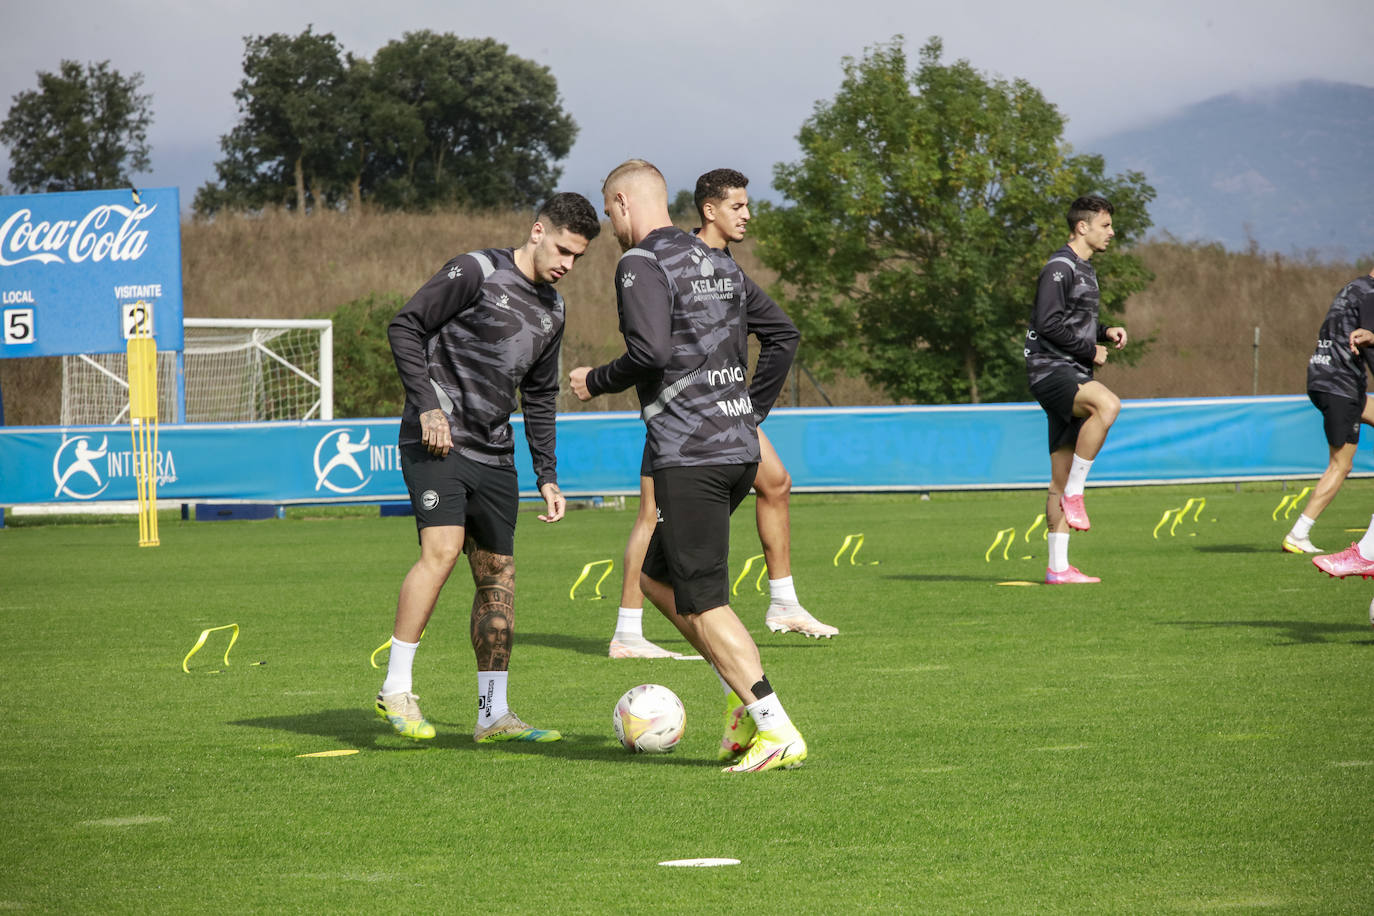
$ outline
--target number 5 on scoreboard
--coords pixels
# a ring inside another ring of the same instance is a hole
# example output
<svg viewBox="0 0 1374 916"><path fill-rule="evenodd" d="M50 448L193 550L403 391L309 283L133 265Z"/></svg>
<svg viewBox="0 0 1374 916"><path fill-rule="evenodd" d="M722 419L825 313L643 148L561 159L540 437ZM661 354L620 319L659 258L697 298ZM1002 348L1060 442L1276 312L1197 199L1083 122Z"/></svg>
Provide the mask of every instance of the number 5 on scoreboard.
<svg viewBox="0 0 1374 916"><path fill-rule="evenodd" d="M153 304L142 300L131 303L125 303L121 305L122 313L122 327L123 339L128 340L136 337L153 336Z"/></svg>
<svg viewBox="0 0 1374 916"><path fill-rule="evenodd" d="M35 342L35 333L34 310L30 308L8 309L3 312L3 339L5 344L30 344Z"/></svg>

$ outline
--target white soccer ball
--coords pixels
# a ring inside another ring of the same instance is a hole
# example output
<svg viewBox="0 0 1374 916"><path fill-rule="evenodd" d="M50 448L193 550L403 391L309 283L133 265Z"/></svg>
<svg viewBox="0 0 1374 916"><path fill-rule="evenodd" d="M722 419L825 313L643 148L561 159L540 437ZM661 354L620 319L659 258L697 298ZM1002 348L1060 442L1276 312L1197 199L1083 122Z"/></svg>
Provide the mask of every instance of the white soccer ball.
<svg viewBox="0 0 1374 916"><path fill-rule="evenodd" d="M680 699L669 688L655 684L643 684L630 689L617 701L613 715L613 724L616 736L623 746L632 752L653 753L665 753L671 751L682 738L685 727L685 709Z"/></svg>

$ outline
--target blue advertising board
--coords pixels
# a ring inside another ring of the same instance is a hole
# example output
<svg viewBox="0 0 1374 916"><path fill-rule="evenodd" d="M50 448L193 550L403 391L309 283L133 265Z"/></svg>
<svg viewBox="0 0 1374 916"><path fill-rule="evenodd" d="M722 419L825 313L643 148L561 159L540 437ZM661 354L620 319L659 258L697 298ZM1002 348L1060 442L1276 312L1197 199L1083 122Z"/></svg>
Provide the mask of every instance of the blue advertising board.
<svg viewBox="0 0 1374 916"><path fill-rule="evenodd" d="M774 410L764 427L787 466L796 491L875 491L1045 487L1050 468L1044 414L1035 403L969 406ZM302 503L397 500L407 498L396 445L398 418L272 423L163 425L156 458L159 498L183 501ZM1092 485L1308 478L1319 475L1328 461L1321 416L1304 396L1127 401L1093 470ZM0 505L126 500L136 498L132 441L128 426L0 428ZM557 454L560 486L568 496L636 494L644 432L637 414L619 412L562 414L558 420ZM517 416L515 460L522 496L535 496L534 476ZM1364 449L1355 459L1356 476L1374 474L1374 454Z"/></svg>
<svg viewBox="0 0 1374 916"><path fill-rule="evenodd" d="M0 196L0 358L123 352L129 339L150 323L160 351L183 349L179 196L177 188Z"/></svg>

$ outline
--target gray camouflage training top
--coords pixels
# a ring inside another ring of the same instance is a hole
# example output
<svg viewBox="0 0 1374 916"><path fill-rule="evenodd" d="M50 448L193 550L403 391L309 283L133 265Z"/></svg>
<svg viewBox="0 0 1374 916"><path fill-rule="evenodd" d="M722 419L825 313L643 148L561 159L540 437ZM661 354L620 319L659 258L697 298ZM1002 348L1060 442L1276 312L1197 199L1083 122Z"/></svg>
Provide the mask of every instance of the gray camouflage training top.
<svg viewBox="0 0 1374 916"><path fill-rule="evenodd" d="M441 406L447 417L457 453L490 466L508 467L514 464L513 432L508 418L517 406L516 389L521 393L525 431L538 486L556 481L555 436L556 400L559 388L558 357L564 326L564 302L550 283L534 283L515 266L512 249L486 249L454 257L410 299L390 323L387 334L406 395L398 442L402 445L422 443L420 414Z"/></svg>
<svg viewBox="0 0 1374 916"><path fill-rule="evenodd" d="M1363 400L1367 390L1366 366L1374 367L1374 348L1363 348L1358 356L1350 352L1349 335L1358 328L1374 330L1374 277L1366 275L1356 279L1341 289L1334 299L1321 326L1316 348L1309 360L1307 375L1307 390L1333 394L1355 400Z"/></svg>
<svg viewBox="0 0 1374 916"><path fill-rule="evenodd" d="M712 248L682 229L667 227L654 230L618 260L615 278L620 325L627 353L589 373L586 384L593 395L617 392L634 385L641 403L653 468L745 464L759 461L757 424L765 418L785 381L800 337L795 327L774 301L746 276L726 251ZM748 383L748 333L759 338L760 351L752 382Z"/></svg>
<svg viewBox="0 0 1374 916"><path fill-rule="evenodd" d="M1066 244L1052 255L1040 272L1024 350L1029 382L1033 386L1057 371L1071 370L1085 382L1092 379L1096 344L1106 340L1098 321L1100 294L1095 271L1090 262L1080 257Z"/></svg>

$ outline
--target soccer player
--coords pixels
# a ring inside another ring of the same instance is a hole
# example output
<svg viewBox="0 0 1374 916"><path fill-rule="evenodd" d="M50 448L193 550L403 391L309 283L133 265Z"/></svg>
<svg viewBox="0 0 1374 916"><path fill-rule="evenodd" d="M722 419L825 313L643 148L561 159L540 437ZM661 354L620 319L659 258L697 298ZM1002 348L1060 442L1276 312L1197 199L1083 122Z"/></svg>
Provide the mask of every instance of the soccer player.
<svg viewBox="0 0 1374 916"><path fill-rule="evenodd" d="M400 462L416 517L421 555L403 580L399 595L387 673L375 703L376 713L406 738L431 739L436 731L420 712L411 674L417 645L460 553L466 550L475 586L469 629L478 668L478 716L475 741L559 741L560 732L530 727L511 711L507 702L507 680L513 630L514 567L513 552L518 496L510 415L520 391L527 442L546 510L539 520L552 524L563 517L566 505L556 481L555 414L559 383L558 362L565 318L563 300L554 288L601 230L596 210L581 194L559 193L541 207L523 245L512 249L483 249L454 257L409 300L388 326L388 337L406 395L399 436Z"/></svg>
<svg viewBox="0 0 1374 916"><path fill-rule="evenodd" d="M791 477L761 427L758 431L761 457L753 487L756 494L756 522L769 574L770 603L765 614L765 625L773 632L795 632L814 638L838 636L839 630L814 618L799 602L791 574L789 506ZM608 654L613 658L656 658L677 655L644 639L642 628L643 593L638 584L644 554L656 522L650 455L646 447L640 475L640 508L626 545L620 607ZM747 190L748 178L734 169L716 169L699 176L693 196L702 222L697 237L712 247L729 252L728 244L743 241L751 218Z"/></svg>
<svg viewBox="0 0 1374 916"><path fill-rule="evenodd" d="M629 160L612 171L603 185L605 209L624 252L616 268L617 305L627 352L597 369L577 367L569 375L574 393L582 400L636 386L645 421L659 518L644 559L641 588L742 700L757 733L730 772L758 772L801 765L808 750L763 671L757 646L729 604L729 517L751 488L760 454L755 424L769 411L784 382L799 335L781 309L752 283L726 253L673 226L668 214L666 184L659 170L643 160ZM745 385L749 332L760 340L760 352L752 383Z"/></svg>
<svg viewBox="0 0 1374 916"><path fill-rule="evenodd" d="M1045 582L1052 585L1098 583L1100 578L1086 575L1068 563L1070 529L1086 531L1091 527L1082 499L1088 472L1121 408L1119 398L1093 376L1094 367L1106 364L1108 352L1104 342L1112 342L1119 351L1128 342L1125 327L1099 328L1099 289L1091 257L1107 248L1115 234L1112 225L1113 205L1102 197L1088 196L1075 199L1066 215L1071 237L1042 267L1024 351L1031 392L1046 412L1052 475L1047 498L1049 561Z"/></svg>
<svg viewBox="0 0 1374 916"><path fill-rule="evenodd" d="M1361 423L1374 425L1374 404L1367 395L1366 367L1374 368L1374 351L1369 350L1371 338L1356 335L1374 329L1374 274L1357 278L1341 289L1333 301L1321 326L1316 348L1308 363L1307 384L1309 398L1322 413L1329 450L1329 462L1301 514L1283 540L1282 550L1294 553L1320 553L1309 538L1315 521L1336 496L1351 470L1359 439Z"/></svg>

